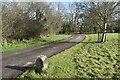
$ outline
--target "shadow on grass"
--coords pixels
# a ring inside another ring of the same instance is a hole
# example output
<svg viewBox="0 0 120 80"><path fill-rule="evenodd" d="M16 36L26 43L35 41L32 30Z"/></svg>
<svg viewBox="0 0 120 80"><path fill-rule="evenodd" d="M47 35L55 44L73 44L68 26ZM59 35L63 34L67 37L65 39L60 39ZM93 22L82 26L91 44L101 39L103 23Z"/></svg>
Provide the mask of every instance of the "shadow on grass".
<svg viewBox="0 0 120 80"><path fill-rule="evenodd" d="M94 41L92 42L79 42L82 43L100 43L102 42Z"/></svg>
<svg viewBox="0 0 120 80"><path fill-rule="evenodd" d="M33 66L5 66L5 68L7 68L19 71L25 72L27 70L35 70L35 72L41 74L42 70L42 68L40 69L41 68L37 68Z"/></svg>
<svg viewBox="0 0 120 80"><path fill-rule="evenodd" d="M44 42L49 42L46 40L42 39L39 41Z"/></svg>

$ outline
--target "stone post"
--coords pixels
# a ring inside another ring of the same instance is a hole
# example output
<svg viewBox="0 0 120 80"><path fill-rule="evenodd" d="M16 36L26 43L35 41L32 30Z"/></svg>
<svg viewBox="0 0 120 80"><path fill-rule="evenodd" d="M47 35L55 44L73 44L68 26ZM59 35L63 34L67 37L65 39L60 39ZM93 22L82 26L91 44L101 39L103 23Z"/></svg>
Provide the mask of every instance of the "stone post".
<svg viewBox="0 0 120 80"><path fill-rule="evenodd" d="M35 72L40 74L40 72L48 67L48 64L47 57L43 55L39 55L41 56L38 56L35 62Z"/></svg>

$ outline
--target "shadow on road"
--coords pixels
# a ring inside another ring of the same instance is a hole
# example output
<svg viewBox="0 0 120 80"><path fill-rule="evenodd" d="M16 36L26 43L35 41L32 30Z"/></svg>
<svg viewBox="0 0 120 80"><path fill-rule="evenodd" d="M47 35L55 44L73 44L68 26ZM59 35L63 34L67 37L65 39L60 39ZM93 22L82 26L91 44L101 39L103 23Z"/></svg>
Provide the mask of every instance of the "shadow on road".
<svg viewBox="0 0 120 80"><path fill-rule="evenodd" d="M5 68L14 69L14 70L25 71L29 68L31 67L23 66L5 66Z"/></svg>

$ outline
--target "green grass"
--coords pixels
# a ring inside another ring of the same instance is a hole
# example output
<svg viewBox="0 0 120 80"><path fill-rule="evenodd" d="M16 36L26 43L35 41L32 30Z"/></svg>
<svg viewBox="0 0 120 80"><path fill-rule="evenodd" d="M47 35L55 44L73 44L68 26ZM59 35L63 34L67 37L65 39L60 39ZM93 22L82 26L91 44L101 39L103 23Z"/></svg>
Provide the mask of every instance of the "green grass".
<svg viewBox="0 0 120 80"><path fill-rule="evenodd" d="M86 39L81 43L80 43L75 46L71 47L71 48L66 50L63 52L48 59L49 64L49 68L46 68L48 69L42 71L40 75L35 73L35 71L34 67L31 68L25 72L21 75L18 77L23 78L26 76L30 78L94 78L116 78L114 77L120 78L120 55L118 53L118 33L108 33L107 36L107 41L104 43L93 43L97 41L97 34L90 34L86 35Z"/></svg>
<svg viewBox="0 0 120 80"><path fill-rule="evenodd" d="M38 45L47 43L59 40L69 37L71 35L53 35L45 38L41 38L34 40L28 40L20 42L14 43L8 43L6 46L5 44L1 46L2 48L1 47L2 51L11 51L12 50L24 48L33 46L37 46Z"/></svg>

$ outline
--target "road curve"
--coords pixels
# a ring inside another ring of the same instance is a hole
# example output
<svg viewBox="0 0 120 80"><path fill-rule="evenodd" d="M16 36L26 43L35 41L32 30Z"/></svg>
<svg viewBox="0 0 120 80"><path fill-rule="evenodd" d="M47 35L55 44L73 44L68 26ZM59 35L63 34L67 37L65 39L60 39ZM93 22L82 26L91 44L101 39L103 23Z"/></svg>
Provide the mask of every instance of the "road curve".
<svg viewBox="0 0 120 80"><path fill-rule="evenodd" d="M47 55L45 56L50 57L54 55L59 53L60 52L64 51L66 49L71 47L75 45L81 41L85 38L85 36L78 34L74 34L68 38L58 41L53 42L51 43L45 44L38 46L27 48L14 51L10 52L6 52L2 53L2 78L15 78L21 73L26 70L26 67L23 66L28 62L34 62L37 56L42 55Z"/></svg>

